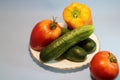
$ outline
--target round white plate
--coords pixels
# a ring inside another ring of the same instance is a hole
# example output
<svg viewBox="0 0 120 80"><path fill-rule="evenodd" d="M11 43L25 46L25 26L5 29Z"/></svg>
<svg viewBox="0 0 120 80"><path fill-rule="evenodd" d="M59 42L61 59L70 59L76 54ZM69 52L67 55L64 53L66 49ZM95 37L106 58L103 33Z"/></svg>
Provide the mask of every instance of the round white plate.
<svg viewBox="0 0 120 80"><path fill-rule="evenodd" d="M96 51L92 53L87 55L87 59L83 62L73 62L69 60L65 59L59 60L54 60L48 63L45 63L41 61L39 56L40 54L40 52L34 50L30 47L29 47L31 54L34 59L42 64L47 66L50 67L54 68L67 70L70 69L74 69L82 67L90 63L91 60L94 55L100 50L100 46L99 41L96 35L94 33L89 37L92 39L96 42Z"/></svg>

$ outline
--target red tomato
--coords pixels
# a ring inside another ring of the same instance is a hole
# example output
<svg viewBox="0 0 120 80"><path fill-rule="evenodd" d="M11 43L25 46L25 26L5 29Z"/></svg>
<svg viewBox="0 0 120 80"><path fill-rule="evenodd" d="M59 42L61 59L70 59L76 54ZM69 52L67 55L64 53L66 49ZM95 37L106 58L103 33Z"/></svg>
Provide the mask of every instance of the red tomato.
<svg viewBox="0 0 120 80"><path fill-rule="evenodd" d="M108 51L101 51L97 53L92 59L90 63L90 70L92 77L96 79L97 80L114 80L117 76L119 72L119 68L116 57L110 52Z"/></svg>
<svg viewBox="0 0 120 80"><path fill-rule="evenodd" d="M53 21L51 20L43 20L39 22L38 22L33 29L31 35L30 40L30 44L31 48L37 51L39 51L49 44L60 36L62 31L61 32L61 27L60 26L57 22L56 23L54 19Z"/></svg>

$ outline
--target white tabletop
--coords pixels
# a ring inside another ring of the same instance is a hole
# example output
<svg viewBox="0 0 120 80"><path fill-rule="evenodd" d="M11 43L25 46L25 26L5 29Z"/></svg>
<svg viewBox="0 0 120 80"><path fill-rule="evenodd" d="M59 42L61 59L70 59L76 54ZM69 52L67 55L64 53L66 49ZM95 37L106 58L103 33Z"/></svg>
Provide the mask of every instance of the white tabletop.
<svg viewBox="0 0 120 80"><path fill-rule="evenodd" d="M52 68L50 68L46 66L37 64L32 58L29 51L29 40L31 31L37 22L38 22L44 19L52 19L52 16L58 16L57 21L60 22L64 22L63 20L62 13L64 8L72 2L75 0L0 0L0 80L51 80L92 80L90 76L89 65L82 68L80 68L73 70L60 70ZM120 0L80 0L77 2L87 4L91 8L92 12L93 21L95 28L95 33L98 37L100 41L100 44L101 50L107 50L113 52L116 56L118 60L118 61L120 65L120 35L119 37L120 31L120 5ZM120 73L119 75L116 80L120 80Z"/></svg>

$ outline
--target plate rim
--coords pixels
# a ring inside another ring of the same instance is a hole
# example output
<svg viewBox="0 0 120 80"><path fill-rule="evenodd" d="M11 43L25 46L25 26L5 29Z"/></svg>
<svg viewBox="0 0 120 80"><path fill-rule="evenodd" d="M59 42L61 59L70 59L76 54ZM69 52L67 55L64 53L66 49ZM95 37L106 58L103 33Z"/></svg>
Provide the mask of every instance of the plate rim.
<svg viewBox="0 0 120 80"><path fill-rule="evenodd" d="M32 54L32 58L34 58L35 62L36 60L38 64L39 63L45 66L57 69L64 70L78 69L79 68L84 67L84 66L89 64L90 62L90 61L85 64L82 64L82 66L68 67L70 68L66 67L66 68L61 67L51 66L47 63L41 61L39 57L39 59L39 60L36 58L33 52L36 52L38 56L40 55L40 52L38 51L33 50L29 45L29 49L31 56ZM97 36L95 35L97 34L92 33L94 34L91 34L90 38L92 35L96 37L97 41L96 46L97 44L96 52L95 50L92 54L91 52L92 56L93 57L99 50L100 52L100 42ZM82 63L80 62L73 62L76 63ZM88 59L88 55L89 55L88 53L87 57ZM95 39L94 41L96 42ZM68 59L63 59L66 60ZM70 62L72 62L71 60ZM97 48L98 48L98 49L97 50ZM92 58L91 57L91 59L92 59Z"/></svg>

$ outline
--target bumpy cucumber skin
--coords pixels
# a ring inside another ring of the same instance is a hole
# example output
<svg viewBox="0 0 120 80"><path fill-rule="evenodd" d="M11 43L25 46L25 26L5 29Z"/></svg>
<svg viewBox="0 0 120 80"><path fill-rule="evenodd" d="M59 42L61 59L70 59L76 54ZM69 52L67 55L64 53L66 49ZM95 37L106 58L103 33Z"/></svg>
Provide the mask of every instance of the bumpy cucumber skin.
<svg viewBox="0 0 120 80"><path fill-rule="evenodd" d="M63 35L71 30L69 30L69 29L61 27L62 31L62 34L60 35Z"/></svg>
<svg viewBox="0 0 120 80"><path fill-rule="evenodd" d="M96 49L96 45L95 41L90 38L88 38L84 40L79 43L78 42L78 46L79 46L86 50L88 54L89 54L95 51Z"/></svg>
<svg viewBox="0 0 120 80"><path fill-rule="evenodd" d="M65 54L66 59L76 62L82 62L86 59L87 53L82 47L78 46L74 46L72 47L67 51L66 56Z"/></svg>
<svg viewBox="0 0 120 80"><path fill-rule="evenodd" d="M94 32L94 26L90 25L84 25L86 26L79 27L73 30L66 33L59 38L57 39L47 46L42 50L41 49L40 55L39 55L41 60L44 62L48 62L57 58L60 56L71 47L74 45L87 38Z"/></svg>

